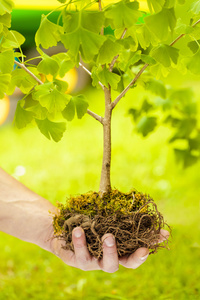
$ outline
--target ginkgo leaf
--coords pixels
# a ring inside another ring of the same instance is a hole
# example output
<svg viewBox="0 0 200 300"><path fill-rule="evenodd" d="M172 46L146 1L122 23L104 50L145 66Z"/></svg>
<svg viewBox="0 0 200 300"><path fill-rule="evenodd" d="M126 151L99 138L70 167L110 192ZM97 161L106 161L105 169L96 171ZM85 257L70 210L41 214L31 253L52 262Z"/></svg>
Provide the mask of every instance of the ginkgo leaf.
<svg viewBox="0 0 200 300"><path fill-rule="evenodd" d="M114 4L110 6L105 10L106 24L107 25L112 25L110 26L116 29L119 28L126 28L130 27L135 23L136 23L141 14L138 10L140 4L136 1L132 2L128 1L121 1L119 2Z"/></svg>
<svg viewBox="0 0 200 300"><path fill-rule="evenodd" d="M42 55L42 59L40 63L38 64L37 69L39 72L47 75L50 74L55 76L59 69L59 65L58 62L51 57L44 53Z"/></svg>
<svg viewBox="0 0 200 300"><path fill-rule="evenodd" d="M200 13L200 0L196 0L198 1L193 1L192 5L191 3L191 8L190 9L193 13L198 14Z"/></svg>
<svg viewBox="0 0 200 300"><path fill-rule="evenodd" d="M60 141L63 136L64 131L65 133L66 127L66 123L62 122L52 122L47 118L43 120L34 119L36 120L36 123L41 133L44 135L50 140L51 138L56 142Z"/></svg>
<svg viewBox="0 0 200 300"><path fill-rule="evenodd" d="M93 32L82 28L78 28L78 29L70 33L65 33L67 34L62 35L61 40L64 45L66 49L69 49L68 54L73 58L75 57L76 60L78 60L79 52L80 51L82 57L85 62L91 62L93 58L99 51L99 49L105 40L105 37L104 37Z"/></svg>
<svg viewBox="0 0 200 300"><path fill-rule="evenodd" d="M165 3L165 0L147 0L147 2L149 9L152 14L153 10L156 12L157 12L161 11Z"/></svg>
<svg viewBox="0 0 200 300"><path fill-rule="evenodd" d="M157 47L153 48L151 52L151 56L158 62L165 66L166 67L170 67L172 62L175 64L177 64L178 59L179 55L179 49L177 49L173 47L163 44Z"/></svg>
<svg viewBox="0 0 200 300"><path fill-rule="evenodd" d="M99 52L97 62L101 64L111 63L112 59L117 55L118 55L122 47L120 44L115 41L112 41L109 37L104 43L100 49Z"/></svg>
<svg viewBox="0 0 200 300"><path fill-rule="evenodd" d="M92 74L93 84L94 86L98 86L98 83L99 81L108 88L109 86L109 85L114 89L116 90L118 86L118 84L121 78L119 75L109 71L108 69L104 67L103 69L100 67L96 68L95 66L92 70Z"/></svg>
<svg viewBox="0 0 200 300"><path fill-rule="evenodd" d="M0 54L0 73L11 73L13 69L14 63L14 52L12 50L9 50L5 51L1 53Z"/></svg>
<svg viewBox="0 0 200 300"><path fill-rule="evenodd" d="M138 123L136 127L137 131L143 135L145 137L152 131L154 130L157 124L157 119L158 118L154 117L143 116Z"/></svg>
<svg viewBox="0 0 200 300"><path fill-rule="evenodd" d="M12 95L16 86L20 88L21 91L25 94L27 94L37 83L35 79L24 70L19 68L16 68L12 73L10 84L9 84L7 93ZM34 67L29 67L28 69L37 77L39 78L39 75L36 68Z"/></svg>
<svg viewBox="0 0 200 300"><path fill-rule="evenodd" d="M36 33L35 38L36 44L37 46L41 45L42 47L46 49L53 46L56 46L58 42L59 42L61 38L61 34L65 33L63 27L60 26L49 21L45 15L42 15L40 26Z"/></svg>
<svg viewBox="0 0 200 300"><path fill-rule="evenodd" d="M175 15L174 10L173 8L168 9L164 8L163 10L155 14L148 16L144 18L146 25L151 32L153 32L156 37L160 39L158 40L165 40L168 38L169 28L172 32L174 30L176 23L176 19Z"/></svg>
<svg viewBox="0 0 200 300"><path fill-rule="evenodd" d="M75 105L78 119L80 119L86 114L87 110L87 109L89 105L86 99L85 95L79 94L81 95L74 96L72 99Z"/></svg>
<svg viewBox="0 0 200 300"><path fill-rule="evenodd" d="M14 123L16 127L20 129L26 127L27 125L27 124L31 123L33 119L35 114L33 112L27 111L27 110L23 108L24 101L20 100L21 101L18 101L17 107L15 112Z"/></svg>
<svg viewBox="0 0 200 300"><path fill-rule="evenodd" d="M157 80L153 79L152 79L146 83L146 88L152 92L153 93L163 98L166 98L166 89L162 81Z"/></svg>
<svg viewBox="0 0 200 300"><path fill-rule="evenodd" d="M18 32L13 30L10 30L8 34L3 38L1 46L4 48L18 48L25 42L25 38Z"/></svg>
<svg viewBox="0 0 200 300"><path fill-rule="evenodd" d="M69 95L62 93L58 90L55 87L52 83L46 83L42 85L36 87L36 92L33 93L33 99L38 100L41 105L47 109L49 113L61 112L69 101Z"/></svg>
<svg viewBox="0 0 200 300"><path fill-rule="evenodd" d="M75 67L75 64L73 60L69 57L68 53L59 53L57 54L52 56L52 58L58 62L59 68L59 75L61 78L65 76L65 74L73 68Z"/></svg>
<svg viewBox="0 0 200 300"><path fill-rule="evenodd" d="M6 13L2 15L0 15L0 24L2 24L9 28L11 25L11 14L7 13Z"/></svg>
<svg viewBox="0 0 200 300"><path fill-rule="evenodd" d="M11 77L11 75L9 74L0 74L0 99L3 99L6 92L7 92L9 83L10 83Z"/></svg>
<svg viewBox="0 0 200 300"><path fill-rule="evenodd" d="M71 98L65 109L64 109L62 113L63 117L69 121L72 121L75 115L75 111L76 111L78 119L80 119L86 114L88 106L89 106L85 96L80 94L80 95L75 96Z"/></svg>
<svg viewBox="0 0 200 300"><path fill-rule="evenodd" d="M74 119L75 113L75 105L73 100L71 98L68 104L67 104L65 108L62 112L63 117L68 121L72 121Z"/></svg>
<svg viewBox="0 0 200 300"><path fill-rule="evenodd" d="M0 3L0 15L4 15L6 13L11 13L12 9L14 6L14 2L11 0L1 0Z"/></svg>

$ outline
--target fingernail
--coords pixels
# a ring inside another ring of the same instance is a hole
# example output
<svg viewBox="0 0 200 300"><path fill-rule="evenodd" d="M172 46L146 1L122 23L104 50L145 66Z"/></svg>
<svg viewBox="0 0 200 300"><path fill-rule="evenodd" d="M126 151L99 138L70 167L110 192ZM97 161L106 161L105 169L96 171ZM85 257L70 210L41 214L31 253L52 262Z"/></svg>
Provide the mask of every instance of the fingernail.
<svg viewBox="0 0 200 300"><path fill-rule="evenodd" d="M146 260L149 255L149 254L146 255L140 258L142 261Z"/></svg>
<svg viewBox="0 0 200 300"><path fill-rule="evenodd" d="M80 238L82 234L82 230L78 228L75 228L73 231L74 235L76 238Z"/></svg>
<svg viewBox="0 0 200 300"><path fill-rule="evenodd" d="M108 237L104 240L104 242L107 247L111 247L114 246L115 242L115 241L114 237L110 236Z"/></svg>

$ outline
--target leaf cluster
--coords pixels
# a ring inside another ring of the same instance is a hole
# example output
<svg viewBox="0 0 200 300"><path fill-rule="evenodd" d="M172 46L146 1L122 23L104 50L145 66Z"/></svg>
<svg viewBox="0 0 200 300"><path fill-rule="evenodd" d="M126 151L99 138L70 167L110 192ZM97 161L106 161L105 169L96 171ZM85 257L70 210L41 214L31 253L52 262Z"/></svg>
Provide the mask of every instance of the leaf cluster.
<svg viewBox="0 0 200 300"><path fill-rule="evenodd" d="M139 1L126 0L114 1L100 10L93 9L94 1L90 0L59 0L62 4L59 17L56 24L50 21L49 15L42 15L40 25L35 36L36 46L41 58L38 65L34 66L25 61L21 49L24 39L18 32L10 30L11 12L13 5L12 0L2 0L0 6L0 98L6 93L11 95L17 85L26 96L18 104L15 117L15 124L19 129L30 123L34 123L46 137L55 141L60 140L66 128L66 124L62 120L72 121L75 115L81 119L87 111L88 107L87 99L82 95L67 95L68 85L62 78L69 70L79 66L80 61L90 64L92 81L94 87L114 90L125 95L124 89L127 84L133 81L145 63L149 70L143 73L140 79L138 75L136 84L131 84L134 89L139 82L147 89L155 94L162 104L158 105L149 100L145 99L139 109L132 108L130 112L135 120L137 131L145 137L160 124L159 109L170 116L165 123L173 127L177 132L171 142L180 139L187 139L187 150L190 156L197 156L194 148L189 140L198 138L194 132L197 127L197 118L189 110L193 98L188 96L187 101L180 101L182 105L177 106L173 93L165 88L161 80L163 76L167 76L173 68L183 73L190 72L196 75L200 75L200 51L199 47L200 35L200 9L199 0L147 0L148 12L141 11ZM62 42L68 52L56 54L50 57L46 54L45 50ZM19 67L13 68L16 56L20 62L24 63L29 72ZM176 123L173 119L171 110L179 120ZM179 100L184 93L177 91ZM30 72L38 78L38 83L33 77ZM41 81L43 79L43 84L37 85ZM184 152L177 151L178 155Z"/></svg>
<svg viewBox="0 0 200 300"><path fill-rule="evenodd" d="M200 158L200 130L198 122L198 107L192 91L190 88L174 89L170 87L166 88L162 82L154 79L146 83L145 88L147 92L147 96L141 101L139 108L132 108L128 111L135 125L135 130L144 137L148 136L161 126L168 126L172 132L171 136L168 140L168 143L172 144L177 161L182 163L185 168L197 162ZM152 92L156 96L152 97Z"/></svg>

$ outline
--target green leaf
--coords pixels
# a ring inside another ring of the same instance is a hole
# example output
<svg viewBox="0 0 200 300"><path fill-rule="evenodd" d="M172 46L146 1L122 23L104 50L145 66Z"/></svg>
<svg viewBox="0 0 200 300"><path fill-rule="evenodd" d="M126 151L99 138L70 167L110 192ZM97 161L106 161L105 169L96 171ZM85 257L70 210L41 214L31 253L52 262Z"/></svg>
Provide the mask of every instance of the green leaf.
<svg viewBox="0 0 200 300"><path fill-rule="evenodd" d="M4 96L8 89L8 85L9 85L11 79L11 75L9 74L0 74L0 99L4 98Z"/></svg>
<svg viewBox="0 0 200 300"><path fill-rule="evenodd" d="M144 99L140 110L140 113L143 112L147 113L148 112L151 110L152 110L153 106L152 103L151 105L147 99Z"/></svg>
<svg viewBox="0 0 200 300"><path fill-rule="evenodd" d="M64 45L66 49L69 49L68 53L71 58L77 63L79 59L79 52L80 52L84 61L88 62L92 61L94 56L98 53L100 48L105 40L105 37L99 34L103 23L104 18L101 12L87 12L82 10L78 12L68 13L64 14L63 18L64 28L66 32L62 37L61 40Z"/></svg>
<svg viewBox="0 0 200 300"><path fill-rule="evenodd" d="M42 106L46 108L47 108L48 112L51 113L59 112L63 111L66 105L69 101L69 95L64 94L55 88L52 83L45 83L45 84L38 86L35 88L35 92L33 94L33 99L38 100L41 105Z"/></svg>
<svg viewBox="0 0 200 300"><path fill-rule="evenodd" d="M67 104L65 109L62 112L63 117L68 121L72 121L74 119L75 113L75 105L73 100L71 98L68 104Z"/></svg>
<svg viewBox="0 0 200 300"><path fill-rule="evenodd" d="M143 135L143 137L146 137L150 132L154 130L157 124L157 121L156 117L151 117L143 116L138 123L136 127L137 131Z"/></svg>
<svg viewBox="0 0 200 300"><path fill-rule="evenodd" d="M114 90L118 88L118 84L121 78L119 75L109 71L108 69L104 67L103 70L101 67L97 68L94 67L92 70L92 74L93 84L94 86L98 86L98 81L99 81L108 88L109 88L109 84Z"/></svg>
<svg viewBox="0 0 200 300"><path fill-rule="evenodd" d="M14 52L12 50L9 50L5 51L1 53L0 54L0 73L11 73L13 69L14 63Z"/></svg>
<svg viewBox="0 0 200 300"><path fill-rule="evenodd" d="M66 53L59 53L57 54L52 56L53 59L56 60L59 65L59 75L61 78L65 76L65 74L73 68L75 67L75 63L70 59L68 54Z"/></svg>
<svg viewBox="0 0 200 300"><path fill-rule="evenodd" d="M179 49L173 47L168 45L162 44L157 47L153 48L151 52L151 56L158 62L165 66L166 67L170 67L172 62L175 64L177 64L178 59L179 55Z"/></svg>
<svg viewBox="0 0 200 300"><path fill-rule="evenodd" d="M98 63L103 64L111 63L112 59L117 55L118 55L122 47L120 44L116 43L116 41L112 41L112 40L108 38L101 47L99 51L98 59Z"/></svg>
<svg viewBox="0 0 200 300"><path fill-rule="evenodd" d="M10 30L6 36L5 38L4 36L1 46L4 48L18 48L25 42L25 38L21 34L16 31L12 30Z"/></svg>
<svg viewBox="0 0 200 300"><path fill-rule="evenodd" d="M36 118L42 120L44 120L48 115L48 110L44 107L42 107L38 101L34 101L35 103L34 105L30 106L27 108L26 107L26 111L30 111L34 113L35 117Z"/></svg>
<svg viewBox="0 0 200 300"><path fill-rule="evenodd" d="M152 14L153 10L156 12L157 12L161 11L165 3L165 0L147 0L147 2L149 9Z"/></svg>
<svg viewBox="0 0 200 300"><path fill-rule="evenodd" d="M72 99L75 105L78 119L80 119L86 114L88 106L89 106L87 100L86 102L86 97L83 95L76 95L78 96L74 96Z"/></svg>
<svg viewBox="0 0 200 300"><path fill-rule="evenodd" d="M200 0L196 0L198 1L193 1L192 5L191 3L191 8L190 9L193 13L198 14L200 13Z"/></svg>
<svg viewBox="0 0 200 300"><path fill-rule="evenodd" d="M59 1L61 3L66 3L67 0L56 0Z"/></svg>
<svg viewBox="0 0 200 300"><path fill-rule="evenodd" d="M77 61L78 61L79 57L79 50L80 52L82 57L85 62L91 62L93 58L96 54L98 54L100 48L105 40L105 37L99 35L91 31L81 28L77 28L75 31L62 35L61 40L64 45L66 49L69 49L68 54Z"/></svg>
<svg viewBox="0 0 200 300"><path fill-rule="evenodd" d="M56 60L55 60L51 57L47 55L44 52L42 55L42 61L38 64L37 68L38 72L42 73L47 75L50 74L54 76L58 72L59 66L59 65Z"/></svg>
<svg viewBox="0 0 200 300"><path fill-rule="evenodd" d="M19 68L16 68L12 73L10 84L9 84L7 93L12 95L16 86L19 87L22 92L22 93L27 94L37 83L35 79L24 70ZM36 68L34 67L29 67L28 69L36 76L39 78L39 75Z"/></svg>
<svg viewBox="0 0 200 300"><path fill-rule="evenodd" d="M193 74L198 75L200 74L200 48L196 53L196 54L192 56L192 57L187 65L187 67Z"/></svg>
<svg viewBox="0 0 200 300"><path fill-rule="evenodd" d="M146 88L152 92L153 93L163 98L164 100L166 97L166 89L162 81L157 80L153 79L152 79L146 82Z"/></svg>
<svg viewBox="0 0 200 300"><path fill-rule="evenodd" d="M87 113L88 103L85 96L83 95L79 95L72 97L66 107L63 111L62 113L63 117L69 121L71 121L73 120L75 115L75 111L76 111L78 119L80 119Z"/></svg>
<svg viewBox="0 0 200 300"><path fill-rule="evenodd" d="M187 44L187 45L193 53L194 54L199 50L199 46L200 40L196 41L192 41Z"/></svg>
<svg viewBox="0 0 200 300"><path fill-rule="evenodd" d="M63 136L64 131L65 133L66 128L66 124L63 122L53 122L46 118L47 119L41 120L36 119L36 122L39 129L41 133L47 137L50 141L51 138L56 142L60 141Z"/></svg>
<svg viewBox="0 0 200 300"><path fill-rule="evenodd" d="M5 15L0 15L0 24L2 24L9 28L11 27L11 14L7 13L3 14Z"/></svg>
<svg viewBox="0 0 200 300"><path fill-rule="evenodd" d="M12 9L14 5L14 2L11 0L1 0L0 3L0 15L4 15L6 13L11 13Z"/></svg>
<svg viewBox="0 0 200 300"><path fill-rule="evenodd" d="M153 39L152 35L153 35L149 29L147 28L146 24L140 26L139 27L136 31L136 35L139 43L144 50L148 48L152 42L153 41L156 39Z"/></svg>
<svg viewBox="0 0 200 300"><path fill-rule="evenodd" d="M182 150L184 149L174 149L175 155L178 163L179 162L183 163L183 164L185 168L186 168L191 166L198 161L198 157L191 154L189 150L188 149Z"/></svg>
<svg viewBox="0 0 200 300"><path fill-rule="evenodd" d="M192 118L187 118L180 120L180 122L176 125L178 125L178 129L176 133L174 135L169 141L170 143L173 142L178 139L182 139L189 138L190 134L192 133L195 128L197 123L196 119Z"/></svg>
<svg viewBox="0 0 200 300"><path fill-rule="evenodd" d="M105 11L105 16L107 20L105 25L111 25L111 27L115 29L120 28L127 28L131 27L134 23L136 23L141 14L138 10L140 4L136 1L132 2L128 1L121 1L119 2L114 4L108 7Z"/></svg>
<svg viewBox="0 0 200 300"><path fill-rule="evenodd" d="M35 37L36 45L38 46L41 44L42 47L46 49L53 46L56 46L57 44L61 39L61 34L65 33L64 32L63 27L60 26L49 21L45 15L42 15L40 26L36 33Z"/></svg>
<svg viewBox="0 0 200 300"><path fill-rule="evenodd" d="M160 40L167 40L169 32L170 29L172 33L176 25L176 19L175 15L174 10L173 8L167 9L165 8L161 11L153 15L148 16L144 18L146 25L151 32Z"/></svg>
<svg viewBox="0 0 200 300"><path fill-rule="evenodd" d="M21 101L18 101L17 107L15 112L14 123L16 127L20 129L26 127L27 125L27 124L31 123L34 117L34 113L26 110L23 107L24 101L20 100Z"/></svg>

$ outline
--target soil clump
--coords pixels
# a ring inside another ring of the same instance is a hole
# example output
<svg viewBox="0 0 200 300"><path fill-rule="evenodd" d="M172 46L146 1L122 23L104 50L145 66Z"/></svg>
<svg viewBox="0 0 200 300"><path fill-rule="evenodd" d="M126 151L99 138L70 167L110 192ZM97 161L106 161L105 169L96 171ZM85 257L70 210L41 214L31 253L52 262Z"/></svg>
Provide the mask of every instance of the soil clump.
<svg viewBox="0 0 200 300"><path fill-rule="evenodd" d="M78 226L82 227L85 232L88 249L91 255L97 258L102 258L103 253L102 246L102 238L104 234L111 233L115 236L118 254L119 257L131 254L141 247L147 247L151 254L157 252L157 248L168 248L168 241L164 241L163 243L159 244L160 234L160 230L166 225L162 214L158 211L157 206L154 201L149 195L138 192L135 189L128 193L123 193L117 190L113 190L101 198L99 194L95 192L91 192L74 197L73 195L68 199L66 205L59 204L60 211L59 215L54 216L54 237L65 240L65 244L64 249L73 251L72 234L72 230Z"/></svg>

